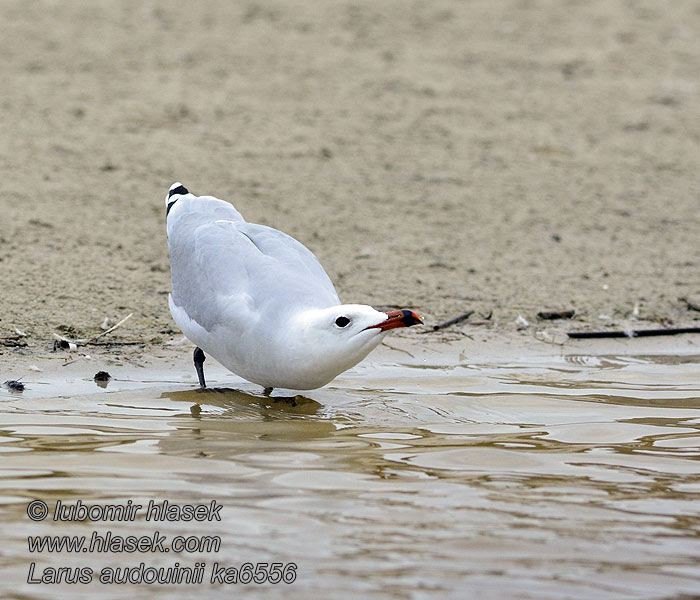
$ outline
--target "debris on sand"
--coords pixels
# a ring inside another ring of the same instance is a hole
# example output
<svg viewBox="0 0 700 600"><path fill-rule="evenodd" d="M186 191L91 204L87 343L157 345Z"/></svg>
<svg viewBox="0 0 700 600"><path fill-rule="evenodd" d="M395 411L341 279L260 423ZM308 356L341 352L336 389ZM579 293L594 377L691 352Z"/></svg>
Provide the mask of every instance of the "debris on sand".
<svg viewBox="0 0 700 600"><path fill-rule="evenodd" d="M98 340L102 337L110 333L115 330L122 325L133 316L133 311L113 326L107 329L98 335L90 339L91 340L84 341L88 343L94 342ZM82 339L78 341L83 341Z"/></svg>
<svg viewBox="0 0 700 600"><path fill-rule="evenodd" d="M688 310L691 310L700 312L700 301L695 301L695 299L691 299L683 297L679 298L680 301L685 303Z"/></svg>
<svg viewBox="0 0 700 600"><path fill-rule="evenodd" d="M23 347L28 345L27 342L22 339L25 336L19 335L4 337L0 338L0 345L8 347Z"/></svg>
<svg viewBox="0 0 700 600"><path fill-rule="evenodd" d="M658 329L636 330L614 331L571 332L567 334L569 338L580 339L603 338L629 338L638 337L661 336L694 333L700 333L700 327L690 327L686 328L670 328Z"/></svg>
<svg viewBox="0 0 700 600"><path fill-rule="evenodd" d="M77 344L73 341L67 338L56 333L53 333L54 343L53 347L54 351L61 349L77 350Z"/></svg>
<svg viewBox="0 0 700 600"><path fill-rule="evenodd" d="M107 372L102 370L95 373L93 378L95 382L98 386L102 388L106 388L108 384L112 379L111 375Z"/></svg>
<svg viewBox="0 0 700 600"><path fill-rule="evenodd" d="M518 315L514 322L518 328L524 328L530 325L527 319L522 316L522 315L518 314Z"/></svg>
<svg viewBox="0 0 700 600"><path fill-rule="evenodd" d="M3 386L11 391L16 392L23 392L25 388L24 384L17 380L8 380L3 383Z"/></svg>
<svg viewBox="0 0 700 600"><path fill-rule="evenodd" d="M561 334L546 332L548 331L536 331L534 335L535 339L539 341L554 345L562 346L566 343L567 339L566 337L562 337Z"/></svg>
<svg viewBox="0 0 700 600"><path fill-rule="evenodd" d="M89 345L103 345L103 342L99 342L100 338L112 332L122 325L133 316L132 312L116 324L97 335L88 339L78 339L72 340L53 332L54 342L54 350L63 349L76 350L78 346ZM143 342L111 342L110 345L121 344L121 345L130 344L139 344ZM102 325L107 325L104 321Z"/></svg>
<svg viewBox="0 0 700 600"><path fill-rule="evenodd" d="M537 313L537 317L544 320L570 319L574 316L576 310L570 309L565 310L551 311L541 311Z"/></svg>
<svg viewBox="0 0 700 600"><path fill-rule="evenodd" d="M433 326L433 331L437 331L450 326L458 323L468 318L476 311L472 310L469 310L448 320Z"/></svg>

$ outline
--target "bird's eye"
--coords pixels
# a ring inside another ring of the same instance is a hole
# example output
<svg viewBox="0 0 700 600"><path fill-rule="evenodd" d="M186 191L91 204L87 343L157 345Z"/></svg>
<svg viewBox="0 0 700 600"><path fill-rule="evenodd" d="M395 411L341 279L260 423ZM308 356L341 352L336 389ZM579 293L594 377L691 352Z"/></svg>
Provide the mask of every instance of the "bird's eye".
<svg viewBox="0 0 700 600"><path fill-rule="evenodd" d="M340 316L335 320L335 324L339 327L345 327L350 323L350 319L344 316Z"/></svg>

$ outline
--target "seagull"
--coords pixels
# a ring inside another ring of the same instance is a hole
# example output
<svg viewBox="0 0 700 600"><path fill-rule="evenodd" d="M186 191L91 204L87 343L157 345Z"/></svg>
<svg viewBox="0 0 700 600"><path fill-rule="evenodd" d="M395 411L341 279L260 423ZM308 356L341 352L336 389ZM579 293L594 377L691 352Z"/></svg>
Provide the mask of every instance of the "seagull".
<svg viewBox="0 0 700 600"><path fill-rule="evenodd" d="M408 309L383 312L366 305L341 303L332 282L313 253L297 240L274 228L247 222L230 203L211 196L195 196L177 181L166 195L166 222L172 283L169 305L173 319L188 339L195 344L194 363L201 389L206 387L203 365L207 353L236 375L265 388L267 396L275 388L306 390L320 388L361 361L377 346L391 329L423 323L419 315Z"/></svg>

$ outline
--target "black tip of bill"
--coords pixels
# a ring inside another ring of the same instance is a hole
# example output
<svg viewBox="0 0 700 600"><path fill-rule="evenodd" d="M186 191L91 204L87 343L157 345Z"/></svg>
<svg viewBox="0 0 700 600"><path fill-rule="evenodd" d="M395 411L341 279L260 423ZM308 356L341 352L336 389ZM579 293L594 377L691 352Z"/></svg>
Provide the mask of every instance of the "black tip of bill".
<svg viewBox="0 0 700 600"><path fill-rule="evenodd" d="M415 325L424 323L421 317L413 311L405 309L402 309L401 312L403 315L402 320L405 325L409 327Z"/></svg>
<svg viewBox="0 0 700 600"><path fill-rule="evenodd" d="M382 331L387 331L391 329L402 327L409 327L418 324L422 324L423 320L419 315L412 311L407 309L402 309L400 310L391 311L386 313L387 319L384 321L375 325L365 328L368 329L372 329L376 328Z"/></svg>

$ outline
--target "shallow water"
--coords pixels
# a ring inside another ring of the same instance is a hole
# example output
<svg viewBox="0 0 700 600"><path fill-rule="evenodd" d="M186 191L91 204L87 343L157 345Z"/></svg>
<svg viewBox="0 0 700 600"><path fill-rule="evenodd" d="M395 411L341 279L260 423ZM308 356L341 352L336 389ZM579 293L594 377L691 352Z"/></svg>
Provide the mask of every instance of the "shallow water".
<svg viewBox="0 0 700 600"><path fill-rule="evenodd" d="M40 376L22 396L3 391L0 407L1 592L7 598L149 598L155 595L169 598L214 597L244 592L249 598L450 598L658 598L700 595L700 356L560 356L483 364L409 361L404 364L362 366L327 387L295 398L263 398L256 387L214 370L214 384L238 387L199 393L186 384L155 377L148 382L116 382L101 390L88 381L74 383L81 394L50 399L30 391L41 387ZM169 502L178 504L219 503L221 521L123 522L32 522L26 515L27 503L34 498L48 502L99 504ZM114 535L221 536L219 552L73 553L28 552L27 535L104 535L109 529ZM191 565L205 563L203 584L158 585L103 584L97 581L101 567ZM294 583L233 585L208 583L212 565L239 566L245 563L296 563ZM35 561L38 577L45 567L90 566L94 579L88 584L27 584L28 566Z"/></svg>

